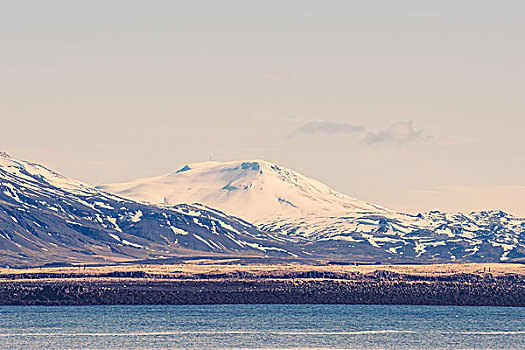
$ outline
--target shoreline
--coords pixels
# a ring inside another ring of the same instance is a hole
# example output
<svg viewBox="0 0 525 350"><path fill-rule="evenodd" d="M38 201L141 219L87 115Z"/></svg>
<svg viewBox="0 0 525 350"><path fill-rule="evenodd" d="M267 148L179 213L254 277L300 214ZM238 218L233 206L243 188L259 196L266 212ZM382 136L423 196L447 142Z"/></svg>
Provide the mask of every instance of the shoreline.
<svg viewBox="0 0 525 350"><path fill-rule="evenodd" d="M436 305L481 306L510 306L525 307L525 266L517 265L489 264L492 272L488 274L488 267L478 264L463 265L375 266L354 266L348 267L332 266L290 265L283 266L267 265L226 265L207 264L197 265L110 266L91 268L59 268L20 270L6 269L0 270L0 305L155 305L273 304Z"/></svg>

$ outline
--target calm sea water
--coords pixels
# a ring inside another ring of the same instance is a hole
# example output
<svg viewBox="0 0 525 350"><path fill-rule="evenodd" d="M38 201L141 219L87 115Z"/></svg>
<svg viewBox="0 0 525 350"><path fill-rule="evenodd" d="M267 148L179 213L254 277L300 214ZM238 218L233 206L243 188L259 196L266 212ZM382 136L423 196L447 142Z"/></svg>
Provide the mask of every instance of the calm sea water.
<svg viewBox="0 0 525 350"><path fill-rule="evenodd" d="M128 306L30 307L18 306L0 307L0 349L29 349L33 348L56 349L105 349L126 348L167 349L182 348L187 349L276 348L371 349L525 349L525 308L468 307L404 306L304 305L215 305L211 306Z"/></svg>

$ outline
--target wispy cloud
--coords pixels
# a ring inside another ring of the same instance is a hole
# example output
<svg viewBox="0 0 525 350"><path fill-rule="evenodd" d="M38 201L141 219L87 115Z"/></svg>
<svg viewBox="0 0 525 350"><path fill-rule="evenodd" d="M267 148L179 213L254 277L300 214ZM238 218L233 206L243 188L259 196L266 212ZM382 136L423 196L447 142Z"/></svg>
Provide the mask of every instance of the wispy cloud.
<svg viewBox="0 0 525 350"><path fill-rule="evenodd" d="M357 133L365 131L365 128L361 126L355 126L351 124L342 122L338 122L323 120L325 121L312 121L300 127L292 132L291 136L310 135L322 135L329 136L339 134L346 134Z"/></svg>
<svg viewBox="0 0 525 350"><path fill-rule="evenodd" d="M394 144L401 145L410 143L414 142L421 138L422 132L414 128L412 121L407 121L403 122L397 122L393 124L387 128L381 131L377 132L369 132L367 136L365 137L364 142L369 145L378 144Z"/></svg>

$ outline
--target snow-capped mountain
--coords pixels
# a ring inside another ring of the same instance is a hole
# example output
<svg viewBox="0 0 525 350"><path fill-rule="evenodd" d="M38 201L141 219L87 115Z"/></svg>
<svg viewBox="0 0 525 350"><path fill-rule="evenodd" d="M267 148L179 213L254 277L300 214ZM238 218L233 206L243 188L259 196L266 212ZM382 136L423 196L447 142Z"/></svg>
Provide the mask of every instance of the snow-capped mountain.
<svg viewBox="0 0 525 350"><path fill-rule="evenodd" d="M525 259L525 220L500 211L491 211L463 214L453 214L436 212L414 215L399 213L349 197L336 191L321 183L290 170L265 161L238 161L225 163L211 162L190 164L171 174L125 183L100 186L108 191L139 200L167 205L183 202L192 203L197 202L252 221L263 231L291 240L305 252L317 257L330 257L336 259L375 259L382 261L503 261Z"/></svg>
<svg viewBox="0 0 525 350"><path fill-rule="evenodd" d="M264 161L256 160L254 161L237 161L222 163L212 161L187 165L175 172L157 177L142 179L126 183L101 185L97 187L136 200L159 204L202 203L206 205L253 222L265 222L270 219L283 218L287 219L319 214L332 215L336 213L357 212L377 212L386 213L388 210L342 194L315 180L283 167Z"/></svg>
<svg viewBox="0 0 525 350"><path fill-rule="evenodd" d="M135 197L141 201L125 198L65 177L41 165L11 158L6 153L0 153L0 265L38 265L54 262L87 263L130 261L188 256L285 257L343 261L418 262L481 261L525 261L525 220L500 211L453 214L436 212L414 215L398 213L343 195L316 181L271 163L261 161L220 163L205 163L189 165L172 174L127 184L104 186L128 197ZM231 211L237 215L256 219L256 226L230 215ZM174 204L180 202L200 202L204 204Z"/></svg>
<svg viewBox="0 0 525 350"><path fill-rule="evenodd" d="M244 221L227 215L217 210L198 205L179 205L168 208L140 203L111 194L63 176L38 164L11 158L6 153L0 153L0 265L35 265L56 262L78 263L112 261L130 261L140 259L157 259L174 256L205 255L221 254L226 255L236 254L258 256L296 256L294 247L287 248L281 240L277 240Z"/></svg>
<svg viewBox="0 0 525 350"><path fill-rule="evenodd" d="M492 262L525 260L525 219L500 211L488 211L450 214L435 211L423 214L413 215L398 213L367 214L361 213L348 213L344 216L310 216L301 218L277 219L259 225L260 229L267 232L286 236L299 241L308 241L303 245L303 250L322 256L339 256L344 255L362 258L367 255L375 257L379 261L409 261L432 262L447 261Z"/></svg>

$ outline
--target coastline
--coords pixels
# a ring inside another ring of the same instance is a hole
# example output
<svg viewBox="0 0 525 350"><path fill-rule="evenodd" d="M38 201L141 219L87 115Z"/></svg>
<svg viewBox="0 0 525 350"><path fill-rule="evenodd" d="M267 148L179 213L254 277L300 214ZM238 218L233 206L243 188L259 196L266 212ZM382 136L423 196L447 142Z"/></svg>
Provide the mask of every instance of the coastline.
<svg viewBox="0 0 525 350"><path fill-rule="evenodd" d="M525 265L489 264L494 272L488 273L488 267L479 264L395 266L354 266L346 267L298 265L280 266L252 266L207 264L203 265L153 266L121 266L88 268L37 269L0 271L0 305L125 305L158 304L185 305L214 304L355 304L410 305L507 306L525 307Z"/></svg>

